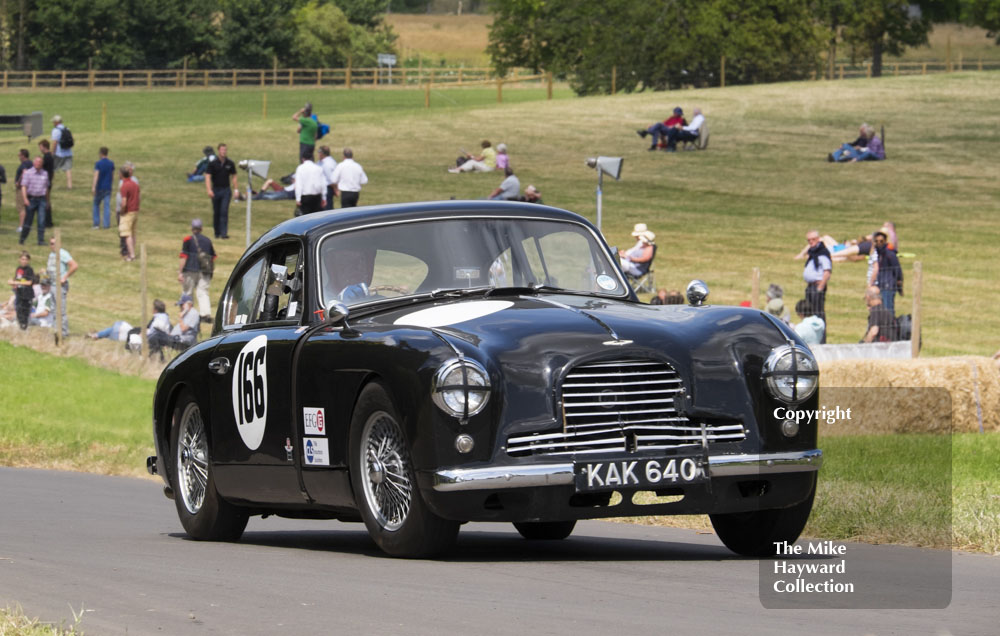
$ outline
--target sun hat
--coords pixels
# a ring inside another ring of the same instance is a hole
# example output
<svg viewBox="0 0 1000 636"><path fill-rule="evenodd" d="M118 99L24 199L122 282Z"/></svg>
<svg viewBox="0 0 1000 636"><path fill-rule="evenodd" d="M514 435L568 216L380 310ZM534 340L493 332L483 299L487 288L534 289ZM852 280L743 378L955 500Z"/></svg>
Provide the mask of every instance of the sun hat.
<svg viewBox="0 0 1000 636"><path fill-rule="evenodd" d="M647 231L647 225L644 223L635 223L633 231L630 236L637 237L643 232Z"/></svg>

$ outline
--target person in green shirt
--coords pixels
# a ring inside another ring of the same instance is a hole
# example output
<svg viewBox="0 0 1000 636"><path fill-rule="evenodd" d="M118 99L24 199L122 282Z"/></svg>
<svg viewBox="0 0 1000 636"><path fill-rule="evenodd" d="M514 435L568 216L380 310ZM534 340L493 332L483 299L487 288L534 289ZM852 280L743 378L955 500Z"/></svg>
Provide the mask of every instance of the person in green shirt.
<svg viewBox="0 0 1000 636"><path fill-rule="evenodd" d="M318 129L318 122L312 118L312 107L311 103L307 102L304 107L298 110L291 118L299 124L298 130L299 136L299 157L306 153L313 157Z"/></svg>

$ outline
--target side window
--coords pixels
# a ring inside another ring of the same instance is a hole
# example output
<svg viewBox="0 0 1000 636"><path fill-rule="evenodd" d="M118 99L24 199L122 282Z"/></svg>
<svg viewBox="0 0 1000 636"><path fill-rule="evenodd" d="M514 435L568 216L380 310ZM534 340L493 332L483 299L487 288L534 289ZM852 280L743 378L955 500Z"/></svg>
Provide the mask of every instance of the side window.
<svg viewBox="0 0 1000 636"><path fill-rule="evenodd" d="M301 302L302 291L301 274L299 267L301 261L297 244L273 248L269 255L269 267L266 271L266 278L255 322L265 322L287 320L298 320L302 311Z"/></svg>
<svg viewBox="0 0 1000 636"><path fill-rule="evenodd" d="M225 309L223 313L224 327L246 324L250 321L250 317L253 312L254 304L260 284L265 265L265 258L260 258L247 268L231 287L225 301Z"/></svg>

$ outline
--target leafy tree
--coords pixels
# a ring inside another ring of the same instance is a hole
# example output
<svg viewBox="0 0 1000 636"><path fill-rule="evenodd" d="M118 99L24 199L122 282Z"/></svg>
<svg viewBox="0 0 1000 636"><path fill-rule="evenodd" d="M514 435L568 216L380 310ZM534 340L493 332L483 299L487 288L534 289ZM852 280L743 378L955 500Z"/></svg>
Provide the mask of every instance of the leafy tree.
<svg viewBox="0 0 1000 636"><path fill-rule="evenodd" d="M342 11L350 22L371 29L378 27L382 23L387 5L387 0L332 0Z"/></svg>
<svg viewBox="0 0 1000 636"><path fill-rule="evenodd" d="M194 67L207 65L213 56L218 35L215 23L217 4L212 0L200 0L194 3L187 0L134 0L128 12L130 20L129 35L133 47L137 52L136 66L140 68L167 68L180 66L184 58L188 58L189 65Z"/></svg>
<svg viewBox="0 0 1000 636"><path fill-rule="evenodd" d="M330 3L320 4L318 0L312 0L307 4L301 7L294 13L293 20L296 35L292 50L294 63L301 66L322 66L335 67L344 66L350 54L351 42L351 26L343 11L335 5Z"/></svg>
<svg viewBox="0 0 1000 636"><path fill-rule="evenodd" d="M996 44L1000 44L1000 0L962 0L962 16L964 20L974 25L982 27L988 30L990 37L996 37Z"/></svg>
<svg viewBox="0 0 1000 636"><path fill-rule="evenodd" d="M287 62L291 55L295 35L294 20L295 10L303 3L299 0L221 0L220 5L222 13L219 48L222 66L229 68L269 68L276 57Z"/></svg>
<svg viewBox="0 0 1000 636"><path fill-rule="evenodd" d="M46 69L56 68L73 69L87 68L90 59L95 68L130 68L138 55L127 38L128 26L127 14L115 0L94 0L90 2L81 2L74 0L49 0L34 7L27 26L31 63L35 68Z"/></svg>
<svg viewBox="0 0 1000 636"><path fill-rule="evenodd" d="M931 25L929 20L907 0L855 0L852 17L845 33L845 39L854 46L855 55L868 53L872 59L871 74L875 77L881 76L883 55L887 53L893 55L900 55L907 46L917 46L927 43L927 36Z"/></svg>

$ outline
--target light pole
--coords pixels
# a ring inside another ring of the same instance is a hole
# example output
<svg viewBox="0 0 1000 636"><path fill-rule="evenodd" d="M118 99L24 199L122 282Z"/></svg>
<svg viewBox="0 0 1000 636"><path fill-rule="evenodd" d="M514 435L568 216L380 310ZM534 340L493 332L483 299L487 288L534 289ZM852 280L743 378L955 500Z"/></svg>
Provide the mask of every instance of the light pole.
<svg viewBox="0 0 1000 636"><path fill-rule="evenodd" d="M620 179L623 160L621 157L611 157L599 156L586 159L586 165L597 170L598 176L598 183L596 193L597 222L596 223L598 230L601 231L602 221L602 202L603 174L607 173L616 180Z"/></svg>
<svg viewBox="0 0 1000 636"><path fill-rule="evenodd" d="M253 192L252 189L252 179L255 175L265 180L269 171L270 161L248 160L240 160L238 165L242 169L247 171L247 186L246 199L247 203L246 214L246 243L245 247L249 248L251 240L251 208Z"/></svg>

